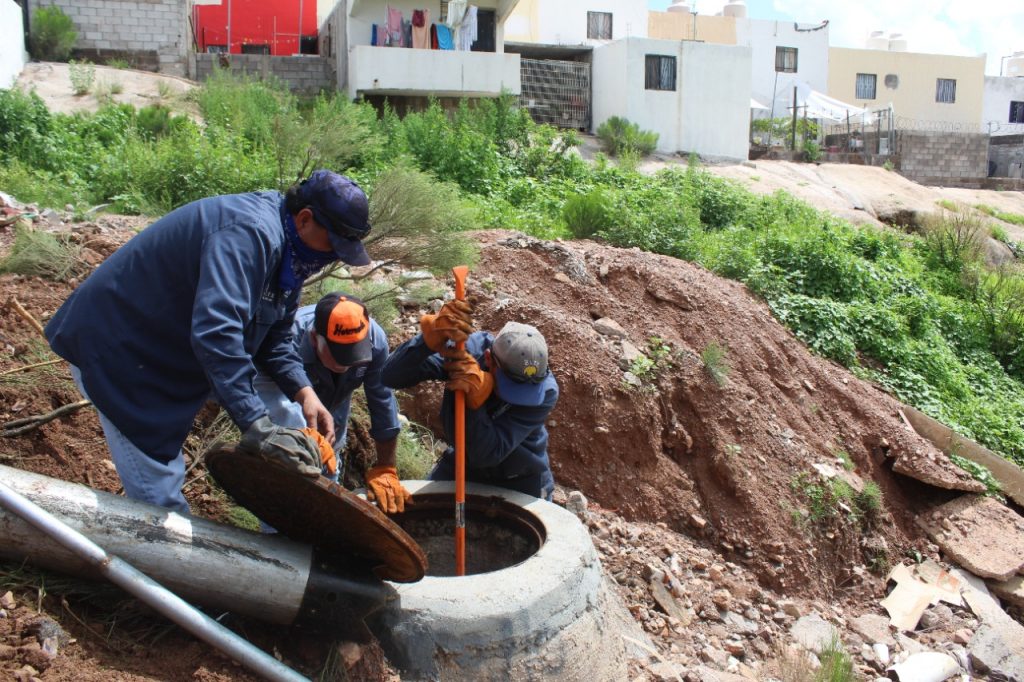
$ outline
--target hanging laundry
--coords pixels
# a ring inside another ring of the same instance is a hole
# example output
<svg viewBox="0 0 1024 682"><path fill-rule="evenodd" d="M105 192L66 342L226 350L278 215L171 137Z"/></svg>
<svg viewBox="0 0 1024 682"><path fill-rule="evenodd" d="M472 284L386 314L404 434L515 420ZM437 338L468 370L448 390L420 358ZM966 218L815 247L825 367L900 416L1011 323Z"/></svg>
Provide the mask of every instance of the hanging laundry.
<svg viewBox="0 0 1024 682"><path fill-rule="evenodd" d="M430 48L436 50L440 49L438 37L437 26L432 24L430 28L430 41L431 43Z"/></svg>
<svg viewBox="0 0 1024 682"><path fill-rule="evenodd" d="M454 42L451 30L446 24L436 24L435 26L438 44L438 49L443 50L454 50Z"/></svg>
<svg viewBox="0 0 1024 682"><path fill-rule="evenodd" d="M467 0L450 0L448 4L446 20L445 22L451 30L451 34L453 45L452 49L458 49L460 28L461 27L468 3Z"/></svg>
<svg viewBox="0 0 1024 682"><path fill-rule="evenodd" d="M376 40L375 44L379 46L388 46L389 38L386 26L376 26Z"/></svg>
<svg viewBox="0 0 1024 682"><path fill-rule="evenodd" d="M378 28L377 24L372 24L371 29L371 46L378 46Z"/></svg>
<svg viewBox="0 0 1024 682"><path fill-rule="evenodd" d="M403 14L401 10L394 8L388 7L387 12L387 22L388 44L393 47L404 47L403 20Z"/></svg>
<svg viewBox="0 0 1024 682"><path fill-rule="evenodd" d="M412 48L412 23L408 20L402 20L402 47Z"/></svg>
<svg viewBox="0 0 1024 682"><path fill-rule="evenodd" d="M457 49L464 51L469 51L478 38L478 21L477 16L478 8L473 5L469 5L464 16L459 32L459 44Z"/></svg>
<svg viewBox="0 0 1024 682"><path fill-rule="evenodd" d="M422 10L414 10L412 22L412 47L416 49L430 49L430 33L429 10L426 9Z"/></svg>

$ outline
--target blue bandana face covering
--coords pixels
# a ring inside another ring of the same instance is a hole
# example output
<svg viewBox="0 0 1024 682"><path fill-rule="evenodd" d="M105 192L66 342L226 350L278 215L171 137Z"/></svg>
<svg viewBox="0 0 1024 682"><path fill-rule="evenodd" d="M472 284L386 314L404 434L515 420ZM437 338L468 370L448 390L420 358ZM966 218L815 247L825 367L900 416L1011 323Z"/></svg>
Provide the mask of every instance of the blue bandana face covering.
<svg viewBox="0 0 1024 682"><path fill-rule="evenodd" d="M283 290L289 292L301 286L305 279L319 271L326 266L339 259L334 252L322 252L311 248L302 241L298 234L294 219L286 210L282 203L281 211L282 221L287 239L287 246L283 254L279 277L279 284Z"/></svg>

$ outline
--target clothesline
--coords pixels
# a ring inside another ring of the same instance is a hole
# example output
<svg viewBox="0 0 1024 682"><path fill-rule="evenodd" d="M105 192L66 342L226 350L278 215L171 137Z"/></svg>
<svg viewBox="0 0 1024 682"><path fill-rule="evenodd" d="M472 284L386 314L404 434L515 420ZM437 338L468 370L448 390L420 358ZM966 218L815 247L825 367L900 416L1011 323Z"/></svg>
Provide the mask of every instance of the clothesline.
<svg viewBox="0 0 1024 682"><path fill-rule="evenodd" d="M407 48L469 51L478 38L478 7L468 4L466 0L451 0L448 4L446 22L430 23L430 11L426 8L413 10L411 20L406 20L402 10L387 5L384 25L372 24L371 45L386 47L402 47Z"/></svg>

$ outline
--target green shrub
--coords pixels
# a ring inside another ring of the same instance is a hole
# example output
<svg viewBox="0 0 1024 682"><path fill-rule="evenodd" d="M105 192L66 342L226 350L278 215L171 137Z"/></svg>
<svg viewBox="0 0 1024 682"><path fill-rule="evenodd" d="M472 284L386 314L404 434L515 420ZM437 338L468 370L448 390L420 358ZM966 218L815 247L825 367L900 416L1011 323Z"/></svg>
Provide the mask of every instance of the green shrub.
<svg viewBox="0 0 1024 682"><path fill-rule="evenodd" d="M93 86L95 79L95 69L94 65L87 61L77 61L72 60L69 64L69 78L71 82L73 92L77 96L81 96L89 93Z"/></svg>
<svg viewBox="0 0 1024 682"><path fill-rule="evenodd" d="M71 19L57 5L35 9L30 24L30 51L33 57L41 61L66 61L70 55L78 34Z"/></svg>
<svg viewBox="0 0 1024 682"><path fill-rule="evenodd" d="M638 125L618 116L612 116L600 125L597 130L597 136L600 140L604 151L610 155L618 157L625 153L641 157L651 154L656 149L659 136L655 131L642 131Z"/></svg>
<svg viewBox="0 0 1024 682"><path fill-rule="evenodd" d="M147 139L156 139L168 133L171 129L172 113L168 107L158 104L144 106L138 110L136 117L136 127L140 134Z"/></svg>
<svg viewBox="0 0 1024 682"><path fill-rule="evenodd" d="M815 141L809 140L803 143L803 150L806 161L813 163L818 162L821 158L822 154L820 145Z"/></svg>
<svg viewBox="0 0 1024 682"><path fill-rule="evenodd" d="M713 342L705 347L701 353L701 359L705 370L718 386L725 386L731 368L726 357L727 353L727 348L723 345Z"/></svg>
<svg viewBox="0 0 1024 682"><path fill-rule="evenodd" d="M940 264L950 270L957 272L980 258L982 251L982 238L985 234L985 222L964 205L954 205L939 215L926 217L921 229L926 244Z"/></svg>
<svg viewBox="0 0 1024 682"><path fill-rule="evenodd" d="M571 234L577 238L590 238L612 227L613 219L612 213L609 209L610 197L602 190L598 189L585 194L577 194L570 197L566 200L562 210L562 216Z"/></svg>
<svg viewBox="0 0 1024 682"><path fill-rule="evenodd" d="M999 225L992 225L989 229L991 238L1001 242L1006 243L1010 241L1006 229Z"/></svg>

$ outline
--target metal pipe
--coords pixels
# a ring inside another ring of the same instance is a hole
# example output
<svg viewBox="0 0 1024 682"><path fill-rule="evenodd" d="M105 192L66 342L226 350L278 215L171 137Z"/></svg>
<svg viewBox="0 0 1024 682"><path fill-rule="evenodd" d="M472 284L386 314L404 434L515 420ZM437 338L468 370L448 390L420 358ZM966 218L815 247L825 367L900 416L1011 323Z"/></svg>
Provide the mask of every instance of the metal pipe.
<svg viewBox="0 0 1024 682"><path fill-rule="evenodd" d="M269 680L287 682L300 682L309 680L294 671L196 609L118 557L109 555L100 547L15 491L4 483L0 483L0 504L27 521L91 564L103 575L197 637L220 650L248 668Z"/></svg>

